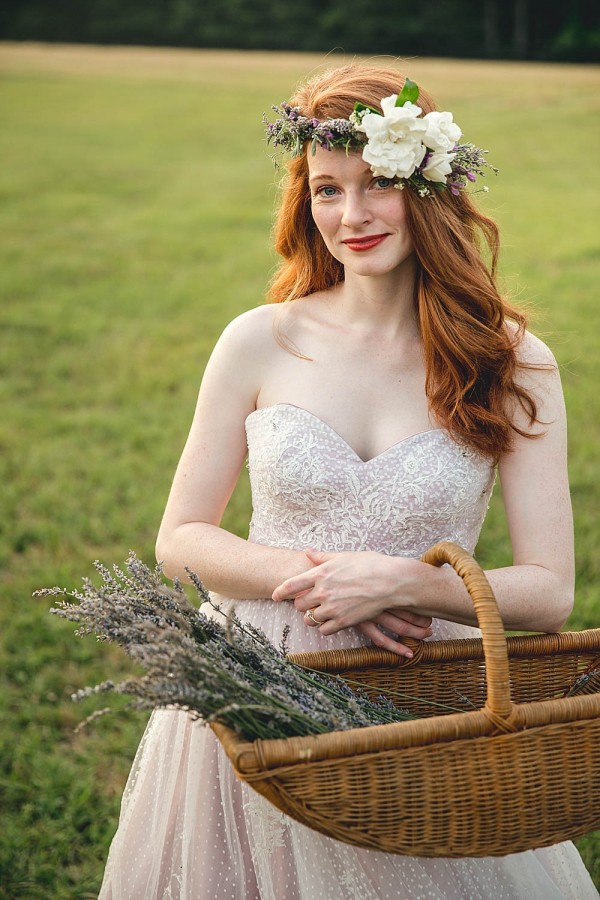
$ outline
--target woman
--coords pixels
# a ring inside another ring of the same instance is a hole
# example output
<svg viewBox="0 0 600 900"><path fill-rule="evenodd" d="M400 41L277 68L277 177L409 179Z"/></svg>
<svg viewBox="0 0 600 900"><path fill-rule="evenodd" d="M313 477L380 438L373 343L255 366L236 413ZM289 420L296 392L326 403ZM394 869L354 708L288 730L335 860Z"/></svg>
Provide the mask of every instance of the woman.
<svg viewBox="0 0 600 900"><path fill-rule="evenodd" d="M484 156L470 145L457 145L462 134L449 113L434 113L431 98L394 70L350 66L328 72L306 84L268 129L270 140L294 152L277 225L277 248L284 260L271 288L273 303L240 316L225 330L207 366L190 435L177 471L156 544L168 575L182 577L189 565L213 592L238 601L237 612L279 642L284 625L290 625L289 648L307 650L373 643L410 657L404 638L473 636L476 621L469 597L454 572L418 562L423 550L445 538L474 550L498 464L513 548L513 566L488 572L507 629L559 630L571 610L573 586L572 526L566 470L564 406L556 364L547 347L524 330L524 319L500 298L494 279L498 240L495 224L476 209L464 188L482 172ZM598 897L572 843L497 859L421 860L361 850L328 839L287 818L235 778L212 733L179 712L161 711L152 716L130 776L101 894L102 898L153 898L318 900L400 898ZM247 452L255 507L248 542L218 526ZM491 251L487 265L478 243L482 237Z"/></svg>

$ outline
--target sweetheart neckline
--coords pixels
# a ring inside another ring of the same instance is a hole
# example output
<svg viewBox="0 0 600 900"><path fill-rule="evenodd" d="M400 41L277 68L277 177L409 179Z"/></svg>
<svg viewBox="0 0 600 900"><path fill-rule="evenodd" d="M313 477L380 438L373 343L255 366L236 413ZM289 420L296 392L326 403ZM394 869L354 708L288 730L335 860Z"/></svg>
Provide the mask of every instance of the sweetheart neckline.
<svg viewBox="0 0 600 900"><path fill-rule="evenodd" d="M449 438L448 430L441 428L433 428L411 434L395 442L379 453L365 460L356 451L341 434L328 423L317 415L306 408L286 402L282 402L257 408L248 414L245 421L247 423L249 419L259 413L267 411L271 411L278 408L287 408L300 411L324 427L332 434L336 436L354 457L360 463L365 466L380 459L396 448L416 438L438 433L441 433Z"/></svg>

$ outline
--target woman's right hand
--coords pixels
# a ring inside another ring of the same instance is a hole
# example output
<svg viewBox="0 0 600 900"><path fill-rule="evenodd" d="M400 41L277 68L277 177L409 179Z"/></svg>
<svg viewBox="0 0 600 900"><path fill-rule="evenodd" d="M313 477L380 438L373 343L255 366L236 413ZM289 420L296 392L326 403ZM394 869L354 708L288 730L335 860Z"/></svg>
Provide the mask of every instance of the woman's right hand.
<svg viewBox="0 0 600 900"><path fill-rule="evenodd" d="M386 610L370 621L360 623L355 627L372 641L374 645L378 647L408 658L413 658L413 651L402 642L402 638L407 637L422 640L432 635L432 617L421 615L405 610ZM381 629L385 627L386 633Z"/></svg>

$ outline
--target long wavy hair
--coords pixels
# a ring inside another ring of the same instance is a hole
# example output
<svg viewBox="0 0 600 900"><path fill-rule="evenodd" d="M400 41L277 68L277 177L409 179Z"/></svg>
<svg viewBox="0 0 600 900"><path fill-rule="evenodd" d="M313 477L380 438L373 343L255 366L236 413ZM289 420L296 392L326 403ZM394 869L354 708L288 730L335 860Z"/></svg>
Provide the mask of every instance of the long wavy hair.
<svg viewBox="0 0 600 900"><path fill-rule="evenodd" d="M535 399L515 380L520 364L515 353L526 324L525 316L501 297L495 280L500 238L496 223L477 209L467 192L434 191L430 197L420 197L408 186L403 192L407 223L414 245L417 264L414 300L424 352L427 400L436 420L460 441L496 459L510 449L515 432L530 437L532 433L518 428L511 419L517 405L525 409L531 425L538 421ZM269 299L274 302L294 300L332 287L345 279L343 265L330 254L312 218L306 149L302 156L290 160L275 225L275 248L283 259L270 287ZM357 101L379 109L382 98L401 91L406 77L393 69L350 65L322 73L300 87L289 102L306 116L318 118L348 118ZM432 99L421 87L418 102L424 114L436 108ZM507 317L515 324L507 326Z"/></svg>

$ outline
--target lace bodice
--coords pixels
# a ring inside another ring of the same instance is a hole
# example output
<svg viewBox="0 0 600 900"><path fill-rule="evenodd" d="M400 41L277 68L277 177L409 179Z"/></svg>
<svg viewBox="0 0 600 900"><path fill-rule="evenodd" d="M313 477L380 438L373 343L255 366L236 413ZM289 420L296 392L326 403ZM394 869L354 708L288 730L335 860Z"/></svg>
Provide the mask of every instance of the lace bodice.
<svg viewBox="0 0 600 900"><path fill-rule="evenodd" d="M490 460L455 442L446 430L436 429L411 435L365 463L340 435L326 423L303 408L285 403L254 410L246 420L253 505L250 539L260 543L297 549L312 547L323 551L374 550L392 555L418 557L439 540L452 540L473 552L486 513L494 480L494 469Z"/></svg>

